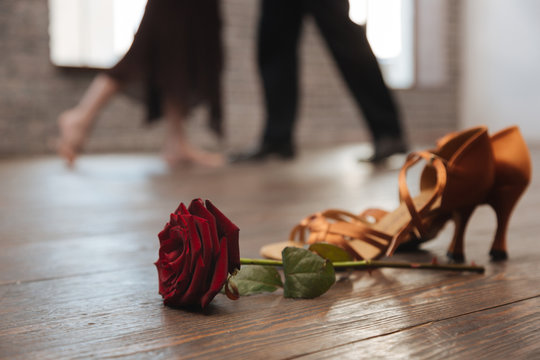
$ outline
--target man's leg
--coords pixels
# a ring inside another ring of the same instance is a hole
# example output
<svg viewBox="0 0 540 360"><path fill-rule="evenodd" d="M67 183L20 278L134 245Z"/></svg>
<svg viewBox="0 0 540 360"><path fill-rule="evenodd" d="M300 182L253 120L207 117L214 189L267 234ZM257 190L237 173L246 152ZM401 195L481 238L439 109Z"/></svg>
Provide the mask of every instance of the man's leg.
<svg viewBox="0 0 540 360"><path fill-rule="evenodd" d="M405 151L406 147L403 136L397 107L388 88L385 83L376 58L372 51L366 36L364 27L358 25L352 22L349 17L349 4L347 0L312 0L307 2L309 9L313 16L355 100L365 116L375 144L375 154L371 160L378 161L395 153Z"/></svg>
<svg viewBox="0 0 540 360"><path fill-rule="evenodd" d="M253 152L232 157L232 161L256 161L263 160L269 156L274 155L284 158L290 158L294 157L293 137L298 98L298 60L297 51L302 21L302 13L301 0L262 0L261 4L258 35L257 63L261 80L264 98L265 124L260 147Z"/></svg>

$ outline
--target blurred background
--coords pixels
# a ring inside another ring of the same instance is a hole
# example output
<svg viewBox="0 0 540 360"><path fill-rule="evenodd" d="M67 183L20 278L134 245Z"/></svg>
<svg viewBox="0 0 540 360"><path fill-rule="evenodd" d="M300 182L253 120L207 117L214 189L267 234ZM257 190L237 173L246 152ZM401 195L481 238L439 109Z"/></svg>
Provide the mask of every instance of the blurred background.
<svg viewBox="0 0 540 360"><path fill-rule="evenodd" d="M519 124L528 142L540 142L540 124L537 120L540 109L540 47L538 41L540 34L540 2L533 0L459 0L351 0L351 19L359 23L366 23L369 40L382 66L386 81L394 90L402 111L405 128L412 143L431 143L434 138L455 129L484 123L494 131L511 124ZM50 142L57 136L56 119L62 111L76 104L99 69L113 65L130 44L145 4L143 0L0 0L0 154L4 156L52 153ZM311 20L307 19L302 45L302 98L297 135L299 147L368 141L368 132L325 47ZM255 36L259 2L252 0L226 0L222 2L226 53L225 87L227 150L244 149L257 143L263 121L260 88L255 63ZM157 151L162 141L163 124L143 126L144 108L129 96L115 97L103 112L86 147L86 152ZM203 114L195 113L188 129L194 142L209 146L214 144L205 127Z"/></svg>

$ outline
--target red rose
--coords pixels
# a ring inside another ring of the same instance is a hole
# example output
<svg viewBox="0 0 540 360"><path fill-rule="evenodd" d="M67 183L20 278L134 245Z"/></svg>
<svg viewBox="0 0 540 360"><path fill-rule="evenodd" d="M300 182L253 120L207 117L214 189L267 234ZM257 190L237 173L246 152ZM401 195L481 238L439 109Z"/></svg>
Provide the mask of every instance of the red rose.
<svg viewBox="0 0 540 360"><path fill-rule="evenodd" d="M162 296L165 305L174 306L185 306L199 304L202 308L206 307L227 281L228 274L240 268L239 245L239 228L220 212L210 201L206 200L206 207L201 199L194 199L188 208L182 203L170 217L170 221L158 235L160 241L159 258L155 264L158 270L159 284L159 292Z"/></svg>

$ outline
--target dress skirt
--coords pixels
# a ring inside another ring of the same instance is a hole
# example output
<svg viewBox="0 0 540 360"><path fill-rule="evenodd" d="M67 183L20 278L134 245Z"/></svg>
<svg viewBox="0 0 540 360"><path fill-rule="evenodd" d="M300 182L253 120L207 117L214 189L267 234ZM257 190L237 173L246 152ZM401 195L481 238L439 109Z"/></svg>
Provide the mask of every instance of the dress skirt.
<svg viewBox="0 0 540 360"><path fill-rule="evenodd" d="M163 114L162 108L164 99L176 105L186 118L195 107L201 105L207 107L209 112L209 127L220 136L222 133L222 112L221 77L223 66L223 53L221 33L221 17L219 0L148 0L144 14L131 46L123 58L105 73L123 85L134 82L142 83L144 90L144 96L147 107L147 121L151 122L160 118Z"/></svg>

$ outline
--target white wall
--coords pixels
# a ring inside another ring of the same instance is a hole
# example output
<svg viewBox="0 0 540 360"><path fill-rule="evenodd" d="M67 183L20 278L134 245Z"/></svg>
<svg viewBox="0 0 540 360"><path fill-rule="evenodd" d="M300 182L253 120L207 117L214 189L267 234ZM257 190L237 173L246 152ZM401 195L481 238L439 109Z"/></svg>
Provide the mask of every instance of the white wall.
<svg viewBox="0 0 540 360"><path fill-rule="evenodd" d="M460 127L467 127L479 124L486 124L494 131L511 124L518 124L527 140L540 142L540 0L467 0L462 2L463 17L462 42L462 68L460 88Z"/></svg>
<svg viewBox="0 0 540 360"><path fill-rule="evenodd" d="M449 22L444 20L449 16L449 4L448 0L416 0L416 26L417 30L416 39L416 62L417 68L416 81L418 87L426 89L435 89L449 85L450 68L449 63L451 56L449 56Z"/></svg>

